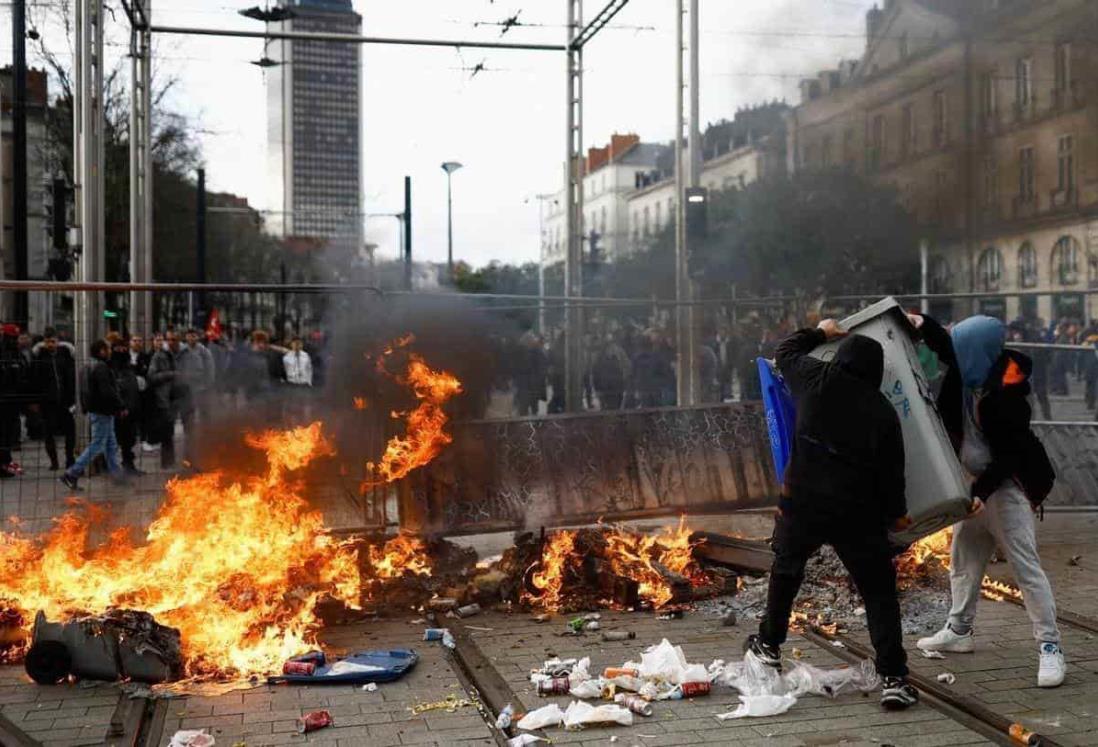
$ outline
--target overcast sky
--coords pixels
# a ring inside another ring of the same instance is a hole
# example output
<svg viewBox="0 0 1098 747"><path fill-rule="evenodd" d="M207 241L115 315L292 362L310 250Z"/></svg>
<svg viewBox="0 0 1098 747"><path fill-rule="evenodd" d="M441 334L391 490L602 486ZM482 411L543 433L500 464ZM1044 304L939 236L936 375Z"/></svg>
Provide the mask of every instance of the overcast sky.
<svg viewBox="0 0 1098 747"><path fill-rule="evenodd" d="M412 175L415 251L419 259L446 259L445 175L438 166L445 160L460 160L466 167L454 175L455 256L479 265L494 259L511 262L536 260L538 253L538 193L559 190L564 156L564 53L437 49L367 46L363 47L364 209L368 212L397 212L402 209L402 176ZM703 123L733 116L736 108L773 99L797 100L797 78L862 51L866 0L701 0L701 106ZM262 55L262 41L200 37L160 37L155 41L159 71L180 77L171 105L194 115L201 128L210 187L246 196L257 207L266 208L266 103L263 71L248 63ZM674 126L674 0L633 0L585 51L585 146L603 144L612 132L636 132L645 140L670 141ZM505 34L505 41L564 42L565 0L353 0L367 35L459 39L500 39L500 26L486 25L518 13L523 25ZM152 0L156 24L262 28L234 12L255 0ZM395 255L398 233L394 218L368 219L367 238L379 244L382 257ZM124 53L124 18L119 11L111 54ZM586 0L589 16L604 5L603 0ZM469 69L482 61L489 70L472 78ZM42 27L42 34L57 35L56 29Z"/></svg>

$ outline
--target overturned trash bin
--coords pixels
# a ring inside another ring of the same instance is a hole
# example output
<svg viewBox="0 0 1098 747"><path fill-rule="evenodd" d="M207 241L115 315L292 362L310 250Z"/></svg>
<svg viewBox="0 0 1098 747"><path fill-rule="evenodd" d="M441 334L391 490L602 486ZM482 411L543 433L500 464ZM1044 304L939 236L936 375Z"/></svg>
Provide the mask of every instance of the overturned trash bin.
<svg viewBox="0 0 1098 747"><path fill-rule="evenodd" d="M183 669L179 630L158 624L149 613L130 610L110 610L102 615L75 617L63 623L48 621L42 612L36 614L31 645L25 657L25 667L28 674L37 684L55 684L70 675L83 679L113 681L121 679L147 683L156 683L177 680Z"/></svg>

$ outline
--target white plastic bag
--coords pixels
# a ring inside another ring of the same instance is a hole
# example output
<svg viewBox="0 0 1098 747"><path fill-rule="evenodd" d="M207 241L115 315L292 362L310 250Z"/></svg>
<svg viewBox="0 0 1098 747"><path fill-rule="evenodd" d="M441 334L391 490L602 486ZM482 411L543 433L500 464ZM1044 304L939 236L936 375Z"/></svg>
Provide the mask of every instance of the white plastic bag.
<svg viewBox="0 0 1098 747"><path fill-rule="evenodd" d="M593 706L582 701L573 701L568 707L564 714L564 724L566 729L577 729L590 725L615 723L630 727L633 723L633 713L627 709L617 705L607 705Z"/></svg>
<svg viewBox="0 0 1098 747"><path fill-rule="evenodd" d="M589 679L572 686L569 694L573 697L583 699L595 699L601 696L603 688L603 682L599 679Z"/></svg>
<svg viewBox="0 0 1098 747"><path fill-rule="evenodd" d="M782 695L764 695L740 696L741 703L735 711L717 715L716 718L721 721L749 717L762 717L779 715L789 710L797 701L797 697L787 694Z"/></svg>
<svg viewBox="0 0 1098 747"><path fill-rule="evenodd" d="M169 747L212 747L215 743L214 737L209 734L204 730L180 730L173 735L169 743Z"/></svg>
<svg viewBox="0 0 1098 747"><path fill-rule="evenodd" d="M783 677L787 692L798 697L805 694L813 694L834 698L847 692L869 692L878 688L880 684L880 679L871 660L864 660L856 667L847 667L831 669L823 669L802 663L795 664Z"/></svg>
<svg viewBox="0 0 1098 747"><path fill-rule="evenodd" d="M637 669L641 678L656 678L675 684L686 682L710 681L710 676L702 664L688 664L680 646L673 646L667 639L663 639L660 644L650 647L643 653L639 664L630 662L625 664L625 668Z"/></svg>
<svg viewBox="0 0 1098 747"><path fill-rule="evenodd" d="M370 673L384 671L384 667L374 665L358 663L347 660L340 660L331 665L327 671L325 676L333 676L351 673Z"/></svg>
<svg viewBox="0 0 1098 747"><path fill-rule="evenodd" d="M509 747L523 747L540 742L549 742L549 740L530 734L521 734L512 738L508 742Z"/></svg>
<svg viewBox="0 0 1098 747"><path fill-rule="evenodd" d="M742 661L730 663L724 667L723 671L716 675L716 682L736 689L743 695L749 696L764 695L781 695L786 693L787 687L780 674L775 668L765 664L751 652L747 652Z"/></svg>
<svg viewBox="0 0 1098 747"><path fill-rule="evenodd" d="M529 712L517 723L517 728L525 730L535 730L548 727L558 726L564 721L564 713L558 704L553 703Z"/></svg>

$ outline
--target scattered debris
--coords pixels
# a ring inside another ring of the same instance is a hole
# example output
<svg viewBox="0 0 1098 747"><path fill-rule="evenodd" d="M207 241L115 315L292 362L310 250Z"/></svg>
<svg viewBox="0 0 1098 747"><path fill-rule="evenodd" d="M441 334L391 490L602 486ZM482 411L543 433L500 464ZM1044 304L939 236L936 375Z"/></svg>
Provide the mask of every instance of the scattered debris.
<svg viewBox="0 0 1098 747"><path fill-rule="evenodd" d="M845 649L846 647L844 643L838 640L832 640L830 643L831 646L836 648Z"/></svg>
<svg viewBox="0 0 1098 747"><path fill-rule="evenodd" d="M952 673L944 672L937 675L937 681L941 683L949 685L953 685L956 681L956 676Z"/></svg>
<svg viewBox="0 0 1098 747"><path fill-rule="evenodd" d="M628 709L618 705L605 705L593 706L585 702L578 700L572 702L565 711L563 721L565 728L571 730L579 729L587 726L607 724L617 724L630 727L633 723L633 713Z"/></svg>
<svg viewBox="0 0 1098 747"><path fill-rule="evenodd" d="M514 709L512 704L508 703L501 711L498 716L495 723L497 729L506 732L510 727L512 723L514 714Z"/></svg>
<svg viewBox="0 0 1098 747"><path fill-rule="evenodd" d="M475 706L475 702L466 698L459 699L454 695L450 695L445 699L440 701L420 703L414 705L408 708L415 716L426 712L438 710L444 710L450 713L454 713L460 708Z"/></svg>
<svg viewBox="0 0 1098 747"><path fill-rule="evenodd" d="M376 683L372 682L362 686L361 690L368 692L375 692L378 688Z"/></svg>
<svg viewBox="0 0 1098 747"><path fill-rule="evenodd" d="M1079 566L1081 560L1083 556L1080 554L1071 556L1068 560L1068 566Z"/></svg>
<svg viewBox="0 0 1098 747"><path fill-rule="evenodd" d="M636 639L636 633L631 631L604 631L602 634L602 640L607 642L631 640Z"/></svg>
<svg viewBox="0 0 1098 747"><path fill-rule="evenodd" d="M518 722L517 727L524 730L536 730L556 726L560 726L564 720L564 713L557 703L552 703L541 708L529 712Z"/></svg>
<svg viewBox="0 0 1098 747"><path fill-rule="evenodd" d="M298 720L297 727L299 733L309 733L332 725L333 721L332 717L329 711L325 710L318 710L306 714Z"/></svg>
<svg viewBox="0 0 1098 747"><path fill-rule="evenodd" d="M169 743L168 747L213 747L215 744L215 738L209 734L204 730L178 730L172 737Z"/></svg>
<svg viewBox="0 0 1098 747"><path fill-rule="evenodd" d="M482 610L479 604L473 603L458 608L454 611L459 618L466 618L480 614Z"/></svg>
<svg viewBox="0 0 1098 747"><path fill-rule="evenodd" d="M716 718L721 721L749 717L763 717L779 715L789 710L797 701L797 697L787 694L782 695L766 695L740 696L740 705L733 711L717 715Z"/></svg>
<svg viewBox="0 0 1098 747"><path fill-rule="evenodd" d="M722 618L722 626L729 627L736 626L738 622L738 618L737 613L733 610L729 610Z"/></svg>
<svg viewBox="0 0 1098 747"><path fill-rule="evenodd" d="M946 657L941 652L937 651L919 650L922 656L927 659L940 660L944 660Z"/></svg>
<svg viewBox="0 0 1098 747"><path fill-rule="evenodd" d="M509 747L523 747L540 742L550 742L547 739L530 734L522 734L510 739L508 742Z"/></svg>

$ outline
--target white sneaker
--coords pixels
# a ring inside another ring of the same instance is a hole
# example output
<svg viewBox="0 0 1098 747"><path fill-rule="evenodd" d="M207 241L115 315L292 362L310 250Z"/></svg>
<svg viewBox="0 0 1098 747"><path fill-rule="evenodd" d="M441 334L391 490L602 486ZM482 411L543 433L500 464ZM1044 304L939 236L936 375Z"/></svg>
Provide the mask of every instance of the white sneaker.
<svg viewBox="0 0 1098 747"><path fill-rule="evenodd" d="M146 442L142 442L141 447L142 451L147 453L156 451L160 448L159 444L153 444Z"/></svg>
<svg viewBox="0 0 1098 747"><path fill-rule="evenodd" d="M1039 661L1038 686L1044 688L1056 687L1062 684L1065 678L1066 670L1065 660L1061 649L1057 643L1045 642L1040 645Z"/></svg>
<svg viewBox="0 0 1098 747"><path fill-rule="evenodd" d="M948 624L932 636L919 639L916 645L919 650L960 653L970 653L974 651L974 630L962 635L954 632Z"/></svg>

